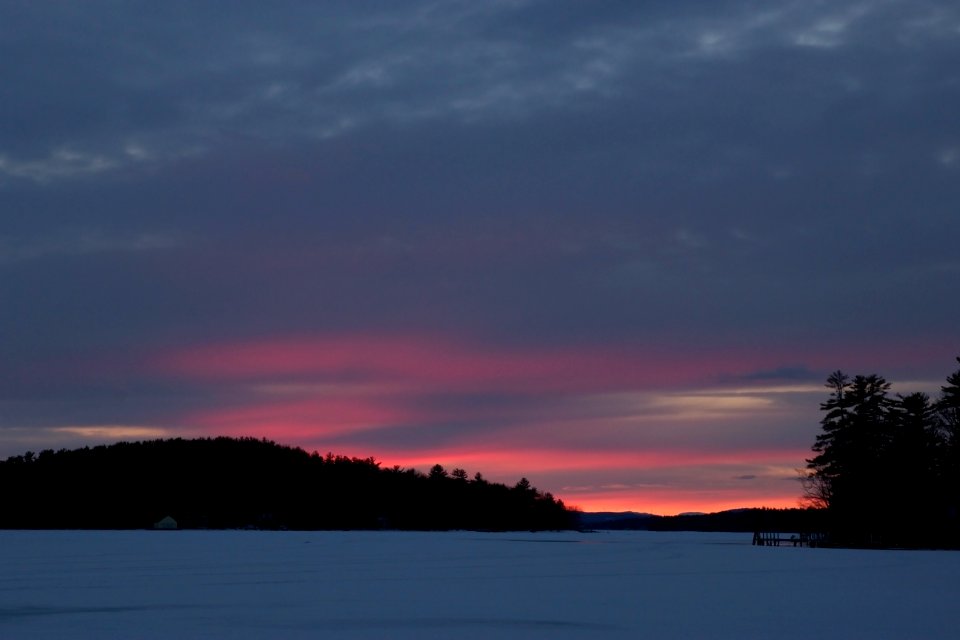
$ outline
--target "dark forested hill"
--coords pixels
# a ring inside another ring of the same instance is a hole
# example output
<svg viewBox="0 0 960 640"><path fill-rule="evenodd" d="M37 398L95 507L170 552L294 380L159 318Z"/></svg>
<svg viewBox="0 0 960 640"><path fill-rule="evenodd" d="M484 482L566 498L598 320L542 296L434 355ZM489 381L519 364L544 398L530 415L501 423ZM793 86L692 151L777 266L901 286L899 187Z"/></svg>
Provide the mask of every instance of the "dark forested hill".
<svg viewBox="0 0 960 640"><path fill-rule="evenodd" d="M240 527L314 529L372 528L520 530L576 527L575 515L549 494L539 492L523 478L514 488L484 480L478 473L471 481L461 469L449 474L437 464L428 475L412 469L382 468L375 460L318 454L253 438L220 438L206 439L168 439L27 454L0 461L0 528L145 528L169 515L185 528L233 528Z"/></svg>

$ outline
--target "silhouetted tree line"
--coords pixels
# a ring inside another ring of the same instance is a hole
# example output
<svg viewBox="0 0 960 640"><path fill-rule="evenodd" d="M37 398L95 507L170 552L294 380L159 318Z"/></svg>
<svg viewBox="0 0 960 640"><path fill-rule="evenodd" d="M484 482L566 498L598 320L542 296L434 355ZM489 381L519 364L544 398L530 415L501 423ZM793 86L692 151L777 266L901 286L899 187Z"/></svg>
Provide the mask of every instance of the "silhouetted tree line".
<svg viewBox="0 0 960 640"><path fill-rule="evenodd" d="M169 439L23 454L0 462L0 528L147 528L168 515L184 528L351 529L392 528L422 530L453 529L498 530L564 529L575 526L575 515L550 494L538 491L524 478L513 487L486 481L479 472L471 480L460 468L449 474L438 464L427 475L414 469L383 468L373 459L311 453L265 440L220 437L209 439Z"/></svg>
<svg viewBox="0 0 960 640"><path fill-rule="evenodd" d="M816 455L807 461L807 469L803 478L806 496L812 504L827 508L831 537L839 545L960 547L960 522L957 517L960 506L960 369L948 376L939 398L934 402L925 392L891 396L889 383L879 375L859 375L851 377L838 370L828 377L826 386L830 391L828 399L822 403L822 430L811 449Z"/></svg>

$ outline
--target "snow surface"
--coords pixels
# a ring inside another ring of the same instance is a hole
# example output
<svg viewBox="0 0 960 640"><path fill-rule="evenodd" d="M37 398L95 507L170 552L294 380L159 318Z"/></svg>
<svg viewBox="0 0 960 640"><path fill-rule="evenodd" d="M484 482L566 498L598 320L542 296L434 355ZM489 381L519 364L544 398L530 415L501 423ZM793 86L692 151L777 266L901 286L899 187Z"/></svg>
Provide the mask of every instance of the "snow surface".
<svg viewBox="0 0 960 640"><path fill-rule="evenodd" d="M444 638L450 640L481 638L802 638L807 639L960 638L960 553L939 551L864 551L750 546L750 534L619 532L579 533L150 531L111 532L43 531L0 531L0 638Z"/></svg>

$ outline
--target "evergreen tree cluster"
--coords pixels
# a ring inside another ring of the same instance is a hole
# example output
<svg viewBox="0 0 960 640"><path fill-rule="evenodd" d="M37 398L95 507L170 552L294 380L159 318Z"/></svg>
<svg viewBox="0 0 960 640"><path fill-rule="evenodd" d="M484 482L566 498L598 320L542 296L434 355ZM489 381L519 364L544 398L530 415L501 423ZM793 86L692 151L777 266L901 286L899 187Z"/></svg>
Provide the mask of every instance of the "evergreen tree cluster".
<svg viewBox="0 0 960 640"><path fill-rule="evenodd" d="M3 507L0 511L0 528L147 528L169 515L183 528L345 529L394 528L420 530L457 529L496 530L571 529L576 516L548 493L539 492L524 478L513 487L486 481L478 472L472 480L460 468L449 474L438 464L427 475L414 469L383 468L372 458L365 459L328 454L324 456L265 440L220 437L209 439L168 439L24 454L0 462L0 489Z"/></svg>
<svg viewBox="0 0 960 640"><path fill-rule="evenodd" d="M803 478L806 496L811 503L827 508L833 538L838 544L890 546L960 546L960 522L957 517L960 506L960 374L960 369L949 376L939 398L934 402L925 392L891 396L889 383L880 375L858 375L851 377L837 370L827 378L828 398L822 405L821 431L812 448L816 455L807 461L807 469Z"/></svg>

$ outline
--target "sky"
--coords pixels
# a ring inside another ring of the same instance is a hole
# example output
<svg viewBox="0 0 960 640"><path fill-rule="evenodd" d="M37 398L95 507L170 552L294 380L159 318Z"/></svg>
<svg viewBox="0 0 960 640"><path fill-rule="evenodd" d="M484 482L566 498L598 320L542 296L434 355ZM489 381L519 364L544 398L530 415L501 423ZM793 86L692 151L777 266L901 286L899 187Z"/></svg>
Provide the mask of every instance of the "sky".
<svg viewBox="0 0 960 640"><path fill-rule="evenodd" d="M948 0L647 2L566 0L250 2L0 1L0 458L25 452L161 437L248 436L425 470L436 463L512 484L522 477L580 509L673 513L750 506L795 507L802 493L797 478L816 436L825 378L832 370L885 375L896 392L937 391L960 354L960 6Z"/></svg>

